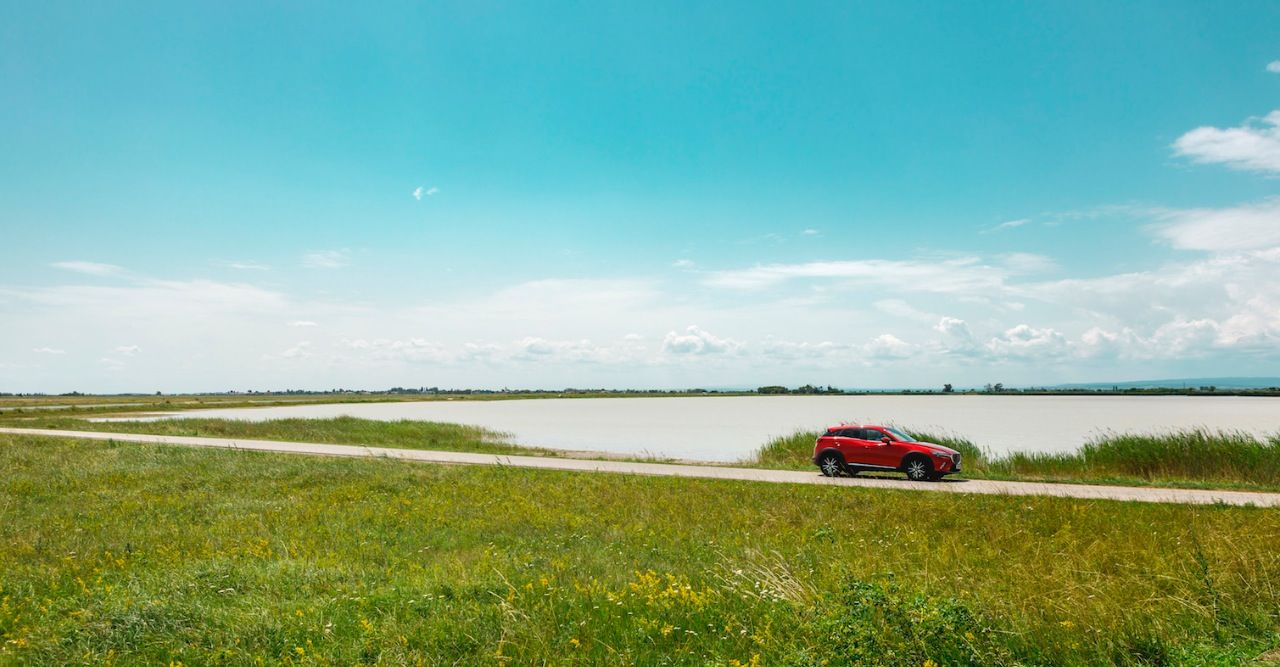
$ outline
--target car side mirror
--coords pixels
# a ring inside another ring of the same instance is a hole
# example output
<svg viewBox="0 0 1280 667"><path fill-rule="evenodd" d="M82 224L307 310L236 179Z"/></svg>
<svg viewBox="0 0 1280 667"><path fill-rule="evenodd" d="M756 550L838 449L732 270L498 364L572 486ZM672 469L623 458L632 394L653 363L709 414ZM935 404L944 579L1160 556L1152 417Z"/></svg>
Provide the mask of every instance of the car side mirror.
<svg viewBox="0 0 1280 667"><path fill-rule="evenodd" d="M888 445L891 443L891 439L887 436L885 436L880 439L880 442L884 445Z"/></svg>

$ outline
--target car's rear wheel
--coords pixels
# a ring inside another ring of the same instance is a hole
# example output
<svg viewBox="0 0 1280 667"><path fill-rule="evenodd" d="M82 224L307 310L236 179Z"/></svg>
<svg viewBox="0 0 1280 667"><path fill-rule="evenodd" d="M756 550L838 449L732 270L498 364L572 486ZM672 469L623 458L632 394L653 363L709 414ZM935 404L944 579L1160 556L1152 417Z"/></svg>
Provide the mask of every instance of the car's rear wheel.
<svg viewBox="0 0 1280 667"><path fill-rule="evenodd" d="M932 466L928 460L923 457L915 456L908 459L904 462L903 470L911 481L929 481L932 477L934 473Z"/></svg>
<svg viewBox="0 0 1280 667"><path fill-rule="evenodd" d="M839 477L845 470L844 463L841 457L837 454L829 452L820 456L818 465L823 475L829 477Z"/></svg>

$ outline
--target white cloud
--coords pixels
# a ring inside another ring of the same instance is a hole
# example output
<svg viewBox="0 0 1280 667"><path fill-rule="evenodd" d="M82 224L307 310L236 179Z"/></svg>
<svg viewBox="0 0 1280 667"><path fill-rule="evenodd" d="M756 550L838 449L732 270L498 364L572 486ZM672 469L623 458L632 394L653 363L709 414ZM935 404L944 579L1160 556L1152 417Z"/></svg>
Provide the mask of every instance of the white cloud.
<svg viewBox="0 0 1280 667"><path fill-rule="evenodd" d="M428 188L423 186L419 186L411 193L416 200L421 200L425 196L429 197L433 196L439 192L438 188L433 186Z"/></svg>
<svg viewBox="0 0 1280 667"><path fill-rule="evenodd" d="M1008 274L1008 269L985 265L977 257L962 257L942 260L885 260L881 259L809 262L800 264L778 264L762 265L747 269L714 272L705 281L709 286L735 289L752 290L775 286L785 282L797 280L835 280L883 286L904 291L917 291L947 293L970 291L979 292L1001 289Z"/></svg>
<svg viewBox="0 0 1280 667"><path fill-rule="evenodd" d="M882 299L875 301L872 305L876 310L889 315L919 322L929 322L935 320L939 316L920 309L901 299Z"/></svg>
<svg viewBox="0 0 1280 667"><path fill-rule="evenodd" d="M787 240L785 236L781 234L773 232L763 234L738 240L739 244L749 245L760 244L779 244L783 243Z"/></svg>
<svg viewBox="0 0 1280 667"><path fill-rule="evenodd" d="M1020 324L1005 331L1002 335L992 338L986 345L987 350L996 358L1051 359L1063 356L1069 352L1070 346L1066 337L1061 333L1051 328L1037 329L1025 324Z"/></svg>
<svg viewBox="0 0 1280 667"><path fill-rule="evenodd" d="M673 268L682 269L691 269L696 268L696 264L694 261L687 259L679 259L672 263Z"/></svg>
<svg viewBox="0 0 1280 667"><path fill-rule="evenodd" d="M889 333L878 335L864 347L864 352L869 358L879 360L892 360L903 359L911 356L917 351L917 346L908 343Z"/></svg>
<svg viewBox="0 0 1280 667"><path fill-rule="evenodd" d="M112 371L122 370L126 365L123 361L114 358L106 357L98 359L98 363L107 370Z"/></svg>
<svg viewBox="0 0 1280 667"><path fill-rule="evenodd" d="M978 350L978 346L976 338L964 320L944 315L933 328L941 334L942 352L950 354L971 354Z"/></svg>
<svg viewBox="0 0 1280 667"><path fill-rule="evenodd" d="M345 267L349 264L349 252L345 250L333 250L313 252L306 254L303 258L303 266L308 268L323 269L337 269Z"/></svg>
<svg viewBox="0 0 1280 667"><path fill-rule="evenodd" d="M708 355L737 353L743 349L743 343L732 339L718 337L694 325L689 325L683 335L672 330L664 337L661 347L663 353L678 355Z"/></svg>
<svg viewBox="0 0 1280 667"><path fill-rule="evenodd" d="M603 363L617 362L623 358L625 351L605 346L599 346L586 339L576 340L550 340L538 337L526 337L514 344L513 359L542 362L549 361Z"/></svg>
<svg viewBox="0 0 1280 667"><path fill-rule="evenodd" d="M293 327L303 328L308 327L315 327L319 325L316 322L308 320L298 320L290 322L288 326Z"/></svg>
<svg viewBox="0 0 1280 667"><path fill-rule="evenodd" d="M51 264L53 267L82 274L96 276L112 276L124 273L124 269L120 266L109 264L85 261L62 261Z"/></svg>
<svg viewBox="0 0 1280 667"><path fill-rule="evenodd" d="M1207 126L1196 128L1179 137L1173 144L1175 153L1201 163L1224 164L1234 169L1271 172L1280 172L1280 110L1275 110L1260 119L1250 119L1240 126L1225 129Z"/></svg>
<svg viewBox="0 0 1280 667"><path fill-rule="evenodd" d="M1195 250L1218 251L1244 250L1280 246L1280 197L1274 197L1257 202L1228 208L1215 208L1156 210L1151 215L1158 220L1151 228L1158 236L1177 248Z"/></svg>
<svg viewBox="0 0 1280 667"><path fill-rule="evenodd" d="M1277 61L1272 61L1267 64L1265 70L1271 73L1280 73L1280 60L1275 60Z"/></svg>
<svg viewBox="0 0 1280 667"><path fill-rule="evenodd" d="M381 338L370 340L362 339L342 340L341 344L367 358L380 361L403 361L421 363L443 363L452 361L455 357L448 352L442 344L419 337L412 337L405 339L391 339Z"/></svg>
<svg viewBox="0 0 1280 667"><path fill-rule="evenodd" d="M1144 336L1127 326L1119 331L1108 331L1099 327L1092 327L1081 336L1080 355L1084 357L1109 357L1144 360L1159 359L1184 359L1204 356L1222 346L1221 325L1210 319L1188 320L1178 319L1166 323L1158 328L1149 336Z"/></svg>
<svg viewBox="0 0 1280 667"><path fill-rule="evenodd" d="M813 237L814 236L818 236L821 234L820 230L812 228L805 228L800 235Z"/></svg>
<svg viewBox="0 0 1280 667"><path fill-rule="evenodd" d="M1026 225L1033 221L1029 218L1023 218L1005 221L983 231L983 233L989 233L1002 231L1019 227Z"/></svg>
<svg viewBox="0 0 1280 667"><path fill-rule="evenodd" d="M760 353L767 358L782 360L829 360L834 357L844 356L852 352L852 347L846 344L841 344L830 341L824 341L815 343L780 340L770 336L763 341L760 346Z"/></svg>
<svg viewBox="0 0 1280 667"><path fill-rule="evenodd" d="M115 347L114 351L119 354L127 356L135 356L140 350L140 346L136 345L123 345Z"/></svg>
<svg viewBox="0 0 1280 667"><path fill-rule="evenodd" d="M43 347L33 348L32 351L33 352L41 354L60 355L65 354L65 350L45 346L47 347Z"/></svg>
<svg viewBox="0 0 1280 667"><path fill-rule="evenodd" d="M214 262L216 266L235 270L252 271L266 271L271 269L268 265L250 261L244 261L229 260Z"/></svg>
<svg viewBox="0 0 1280 667"><path fill-rule="evenodd" d="M1057 268L1056 261L1044 255L1022 252L1006 253L999 257L1000 262L1012 271L1020 273L1030 273L1048 271Z"/></svg>
<svg viewBox="0 0 1280 667"><path fill-rule="evenodd" d="M297 359L306 358L312 356L310 341L301 341L280 353L280 356L287 359Z"/></svg>

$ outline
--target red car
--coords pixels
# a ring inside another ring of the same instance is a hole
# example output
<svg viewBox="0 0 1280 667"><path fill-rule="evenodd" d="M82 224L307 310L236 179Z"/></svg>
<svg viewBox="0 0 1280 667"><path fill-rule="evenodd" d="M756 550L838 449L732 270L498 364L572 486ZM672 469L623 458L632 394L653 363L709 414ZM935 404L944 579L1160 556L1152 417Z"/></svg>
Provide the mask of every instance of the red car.
<svg viewBox="0 0 1280 667"><path fill-rule="evenodd" d="M823 474L832 477L844 474L853 475L860 471L896 471L906 473L909 479L916 481L938 481L945 475L961 472L961 454L956 450L931 443L918 441L899 429L876 425L841 424L830 428L816 440L813 461Z"/></svg>

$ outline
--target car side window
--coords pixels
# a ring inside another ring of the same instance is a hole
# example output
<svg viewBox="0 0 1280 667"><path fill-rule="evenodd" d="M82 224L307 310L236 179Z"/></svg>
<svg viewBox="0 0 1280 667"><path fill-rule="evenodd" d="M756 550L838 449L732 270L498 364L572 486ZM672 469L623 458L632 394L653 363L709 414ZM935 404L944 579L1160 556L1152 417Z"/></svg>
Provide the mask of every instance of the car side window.
<svg viewBox="0 0 1280 667"><path fill-rule="evenodd" d="M864 429L865 434L862 439L876 442L880 441L886 435L877 429Z"/></svg>
<svg viewBox="0 0 1280 667"><path fill-rule="evenodd" d="M838 435L842 437L857 438L857 429L843 429L838 432Z"/></svg>

